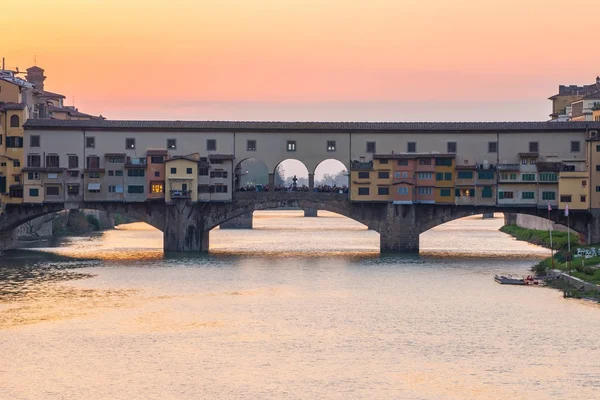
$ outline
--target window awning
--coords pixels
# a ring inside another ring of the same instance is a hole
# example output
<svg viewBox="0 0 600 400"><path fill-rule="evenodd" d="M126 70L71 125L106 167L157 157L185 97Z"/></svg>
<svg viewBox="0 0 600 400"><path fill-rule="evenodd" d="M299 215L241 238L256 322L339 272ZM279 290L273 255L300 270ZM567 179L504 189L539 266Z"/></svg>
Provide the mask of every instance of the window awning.
<svg viewBox="0 0 600 400"><path fill-rule="evenodd" d="M101 184L99 183L89 183L88 186L88 190L100 190Z"/></svg>

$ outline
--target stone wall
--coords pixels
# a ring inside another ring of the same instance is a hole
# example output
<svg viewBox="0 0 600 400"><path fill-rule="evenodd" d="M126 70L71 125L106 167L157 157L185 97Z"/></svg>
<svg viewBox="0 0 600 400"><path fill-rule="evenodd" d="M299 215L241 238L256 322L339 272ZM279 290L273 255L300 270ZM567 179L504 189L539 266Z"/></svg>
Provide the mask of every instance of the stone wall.
<svg viewBox="0 0 600 400"><path fill-rule="evenodd" d="M522 228L540 230L548 231L552 226L554 231L567 231L567 227L559 224L556 224L551 221L547 219L536 216L523 214L516 214L516 225Z"/></svg>
<svg viewBox="0 0 600 400"><path fill-rule="evenodd" d="M31 220L21 225L14 230L16 235L19 240L35 240L35 239L51 237L53 234L53 226L54 214L48 214Z"/></svg>

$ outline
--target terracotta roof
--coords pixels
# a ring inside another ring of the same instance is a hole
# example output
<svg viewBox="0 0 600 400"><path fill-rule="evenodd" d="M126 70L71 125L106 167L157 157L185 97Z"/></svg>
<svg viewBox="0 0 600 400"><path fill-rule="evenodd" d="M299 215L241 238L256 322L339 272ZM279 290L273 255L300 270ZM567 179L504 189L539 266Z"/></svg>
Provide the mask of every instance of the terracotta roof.
<svg viewBox="0 0 600 400"><path fill-rule="evenodd" d="M168 154L168 150L164 149L147 149L146 152L147 155L166 155Z"/></svg>
<svg viewBox="0 0 600 400"><path fill-rule="evenodd" d="M50 113L66 113L74 117L85 117L93 119L104 119L104 117L100 116L96 116L80 112L76 108L51 106L47 108Z"/></svg>
<svg viewBox="0 0 600 400"><path fill-rule="evenodd" d="M0 102L0 109L7 110L21 110L25 109L26 105L24 103L4 102Z"/></svg>
<svg viewBox="0 0 600 400"><path fill-rule="evenodd" d="M64 95L52 92L47 91L43 90L45 91L41 91L40 94L42 97L46 97L61 98L66 98Z"/></svg>
<svg viewBox="0 0 600 400"><path fill-rule="evenodd" d="M174 157L164 160L165 163L178 160L187 160L196 163L198 162L198 160L191 157L185 156L174 156Z"/></svg>
<svg viewBox="0 0 600 400"><path fill-rule="evenodd" d="M26 69L26 71L39 71L43 72L45 70L37 66L33 66L31 67Z"/></svg>
<svg viewBox="0 0 600 400"><path fill-rule="evenodd" d="M290 131L313 132L410 132L417 132L421 133L432 132L470 132L477 134L484 132L496 132L559 131L584 131L588 129L600 129L600 122L560 122L556 121L536 122L254 122L232 121L148 121L126 120L69 120L29 119L24 126L27 129L62 129L113 130L168 131L209 131L216 132L221 131L230 132L234 131L275 132Z"/></svg>
<svg viewBox="0 0 600 400"><path fill-rule="evenodd" d="M518 156L521 157L526 157L535 158L539 157L539 153L537 152L525 152L523 153L518 153Z"/></svg>
<svg viewBox="0 0 600 400"><path fill-rule="evenodd" d="M208 157L211 160L231 160L235 159L235 156L232 154L209 154Z"/></svg>
<svg viewBox="0 0 600 400"><path fill-rule="evenodd" d="M456 157L456 154L452 153L391 153L389 154L374 154L372 159L396 159L417 158L427 158Z"/></svg>

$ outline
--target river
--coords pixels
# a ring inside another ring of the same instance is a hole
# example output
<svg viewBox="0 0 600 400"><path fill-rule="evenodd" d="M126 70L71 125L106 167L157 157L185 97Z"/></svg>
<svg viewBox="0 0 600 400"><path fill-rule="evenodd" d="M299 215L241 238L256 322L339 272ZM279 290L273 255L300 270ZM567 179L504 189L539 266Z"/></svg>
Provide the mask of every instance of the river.
<svg viewBox="0 0 600 400"><path fill-rule="evenodd" d="M494 273L526 274L533 263L547 255L548 250L517 241L498 231L503 219L468 218L445 224L421 235L420 256L379 256L377 235L355 222L328 212L317 218L302 218L298 211L256 213L254 231L212 230L210 255L163 257L161 233L143 224L129 224L91 237L67 238L55 246L6 253L0 260L0 399L29 399L409 399L599 399L600 388L600 305L591 302L564 298L560 292L549 288L501 286L492 281Z"/></svg>

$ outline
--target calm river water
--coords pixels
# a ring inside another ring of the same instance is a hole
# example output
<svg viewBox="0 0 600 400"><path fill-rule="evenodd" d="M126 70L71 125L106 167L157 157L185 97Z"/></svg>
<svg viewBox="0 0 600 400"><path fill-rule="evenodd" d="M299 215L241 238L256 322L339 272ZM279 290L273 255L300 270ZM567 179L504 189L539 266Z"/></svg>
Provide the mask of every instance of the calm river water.
<svg viewBox="0 0 600 400"><path fill-rule="evenodd" d="M462 219L439 227L421 235L421 256L381 257L378 252L378 235L345 218L323 212L320 218L301 218L297 211L257 213L254 231L211 231L211 255L163 258L161 233L141 224L130 224L94 237L68 239L58 247L10 252L0 259L0 399L422 399L600 399L600 305L562 297L561 292L544 288L500 286L493 281L494 272L527 274L528 268L548 251L513 239L497 231L503 220Z"/></svg>

